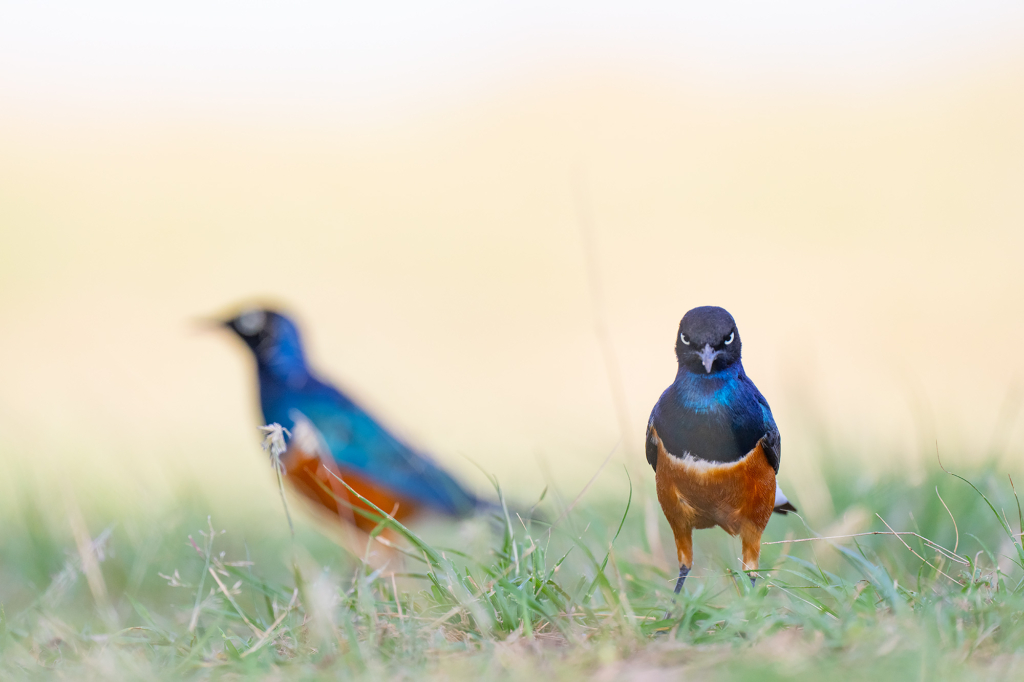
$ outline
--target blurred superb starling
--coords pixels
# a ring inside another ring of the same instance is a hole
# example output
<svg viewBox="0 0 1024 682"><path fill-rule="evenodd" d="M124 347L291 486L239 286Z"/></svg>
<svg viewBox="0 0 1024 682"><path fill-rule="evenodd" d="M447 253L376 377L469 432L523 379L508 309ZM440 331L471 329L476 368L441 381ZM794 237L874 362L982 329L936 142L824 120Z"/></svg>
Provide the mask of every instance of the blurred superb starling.
<svg viewBox="0 0 1024 682"><path fill-rule="evenodd" d="M287 452L281 457L287 480L308 499L367 531L374 528L379 515L366 513L370 508L355 497L338 481L338 477L382 510L400 519L425 510L450 516L463 516L489 506L462 487L455 479L428 456L403 442L340 390L318 377L308 364L297 327L287 316L269 309L250 309L222 323L244 341L256 359L259 394L264 423L279 423L291 432Z"/></svg>
<svg viewBox="0 0 1024 682"><path fill-rule="evenodd" d="M773 511L782 515L795 510L776 483L781 453L780 435L766 399L747 376L741 363L741 340L734 318L721 307L705 306L692 309L681 319L675 343L678 371L672 384L663 392L652 412L646 434L646 456L655 473L658 499L674 535L680 568L674 592L679 593L692 566L692 530L718 526L742 541L743 569L751 571L758 569L761 536Z"/></svg>

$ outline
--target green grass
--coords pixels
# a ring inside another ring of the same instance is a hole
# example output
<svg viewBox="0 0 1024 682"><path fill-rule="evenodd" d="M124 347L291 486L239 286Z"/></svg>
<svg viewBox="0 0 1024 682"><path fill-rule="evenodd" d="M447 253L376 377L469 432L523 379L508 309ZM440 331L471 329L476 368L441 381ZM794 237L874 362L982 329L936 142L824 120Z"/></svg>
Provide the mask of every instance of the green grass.
<svg viewBox="0 0 1024 682"><path fill-rule="evenodd" d="M977 488L937 470L918 485L838 471L827 477L838 519L868 519L858 532L897 530L918 533L764 545L762 578L755 589L738 569L738 543L717 529L695 534L696 566L683 594L673 601L674 567L654 558L646 541L644 508L624 472L605 472L632 492L615 499L583 500L566 515L566 501L551 493L538 505L546 521L525 521L514 514L459 524L437 524L388 530L397 551L367 542L371 554L347 552L329 538L328 527L297 513L293 538L277 498L256 501L246 510L186 496L158 509L120 510L110 505L50 507L41 491L26 489L0 540L0 678L13 680L58 675L70 679L539 679L681 679L871 679L1019 679L1024 670L1024 552L1020 540L1021 514L1006 474L975 470L968 477ZM773 518L764 542L815 537L798 517ZM663 543L672 546L659 512ZM632 486L651 489L647 479Z"/></svg>

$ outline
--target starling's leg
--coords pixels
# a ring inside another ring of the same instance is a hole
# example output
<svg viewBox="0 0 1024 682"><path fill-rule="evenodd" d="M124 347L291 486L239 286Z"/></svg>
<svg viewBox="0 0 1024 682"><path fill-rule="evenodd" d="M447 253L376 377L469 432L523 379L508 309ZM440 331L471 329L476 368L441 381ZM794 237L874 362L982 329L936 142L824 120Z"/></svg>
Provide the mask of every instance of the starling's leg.
<svg viewBox="0 0 1024 682"><path fill-rule="evenodd" d="M683 585L692 565L692 528L673 523L672 526L675 537L677 549L677 554L680 565L679 573L674 590L674 594L677 595L681 592ZM663 616L666 620L671 618L672 614L671 609ZM673 597L673 603L675 603L675 597Z"/></svg>
<svg viewBox="0 0 1024 682"><path fill-rule="evenodd" d="M692 565L692 528L675 516L668 516L674 534L677 550L677 555L680 566L679 572L674 591L676 596L680 593ZM669 620L672 616L671 609L665 613L664 619ZM675 596L672 602L675 603Z"/></svg>
<svg viewBox="0 0 1024 682"><path fill-rule="evenodd" d="M677 551L677 558L680 569L674 592L678 594L682 588L693 562L692 549L692 532L695 515L693 509L683 501L673 482L666 474L667 469L663 465L656 474L657 492L659 502L673 533ZM670 617L671 613L667 613L666 618Z"/></svg>
<svg viewBox="0 0 1024 682"><path fill-rule="evenodd" d="M692 565L692 528L678 524L672 524L674 533L677 550L677 556L680 566L679 573L674 591L677 595L681 590Z"/></svg>
<svg viewBox="0 0 1024 682"><path fill-rule="evenodd" d="M690 567L684 564L680 566L680 568L677 581L675 586L674 593L679 594L688 575Z"/></svg>
<svg viewBox="0 0 1024 682"><path fill-rule="evenodd" d="M747 525L741 528L740 534L742 543L743 563L743 567L745 571L756 571L759 565L760 541L763 529L755 527L751 525ZM756 574L748 573L752 586L756 583Z"/></svg>

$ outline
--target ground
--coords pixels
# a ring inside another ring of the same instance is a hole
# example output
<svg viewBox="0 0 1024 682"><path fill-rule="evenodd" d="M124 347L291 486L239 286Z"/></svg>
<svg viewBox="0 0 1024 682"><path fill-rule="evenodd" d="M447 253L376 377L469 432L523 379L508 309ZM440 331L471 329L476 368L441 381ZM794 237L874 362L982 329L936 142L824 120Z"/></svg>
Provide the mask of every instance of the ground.
<svg viewBox="0 0 1024 682"><path fill-rule="evenodd" d="M908 483L904 477L837 471L827 475L836 517L817 529L798 516L774 517L764 538L761 578L753 589L738 567L738 542L716 529L695 534L695 567L682 595L673 601L668 529L660 518L660 538L646 535L644 496L654 493L650 480L631 483L622 472L622 497L583 498L566 514L569 501L552 491L529 520L522 514L389 528L381 536L396 549L362 539L340 541L329 526L305 513L292 498L293 536L278 498L255 501L246 509L185 495L158 509L119 509L116 500L54 510L39 491L26 490L0 540L0 674L5 680L58 676L73 679L321 679L662 680L1017 679L1024 673L1024 597L1019 509L1007 475L990 469L946 474L936 465L924 482Z"/></svg>

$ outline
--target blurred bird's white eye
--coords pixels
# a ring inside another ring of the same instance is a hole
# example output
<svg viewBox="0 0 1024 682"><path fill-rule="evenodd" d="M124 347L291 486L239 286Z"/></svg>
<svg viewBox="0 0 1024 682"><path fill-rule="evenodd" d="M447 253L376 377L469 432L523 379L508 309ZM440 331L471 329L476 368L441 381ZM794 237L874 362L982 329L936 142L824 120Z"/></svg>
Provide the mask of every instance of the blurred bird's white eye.
<svg viewBox="0 0 1024 682"><path fill-rule="evenodd" d="M680 333L680 338L682 342L682 343L686 345L690 345L690 341L686 338L685 334Z"/></svg>
<svg viewBox="0 0 1024 682"><path fill-rule="evenodd" d="M239 330L244 334L249 335L253 335L262 330L266 322L266 314L261 310L252 310L246 312L239 316L236 324Z"/></svg>
<svg viewBox="0 0 1024 682"><path fill-rule="evenodd" d="M736 333L732 332L729 337L724 343L725 345L729 345L730 344L734 341L735 334Z"/></svg>

